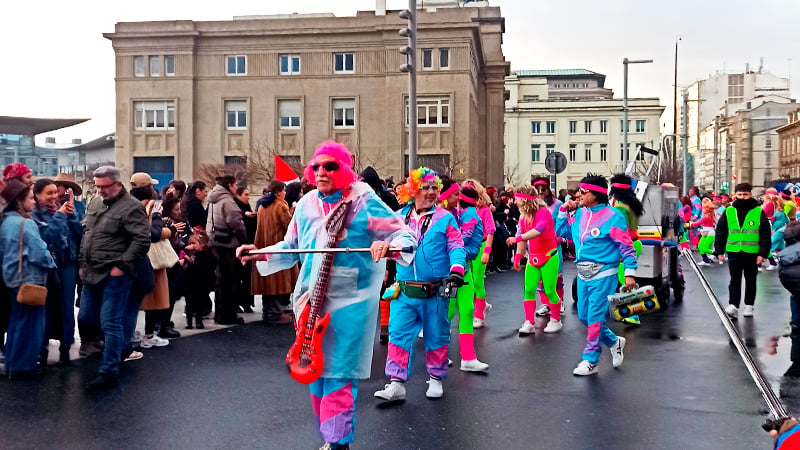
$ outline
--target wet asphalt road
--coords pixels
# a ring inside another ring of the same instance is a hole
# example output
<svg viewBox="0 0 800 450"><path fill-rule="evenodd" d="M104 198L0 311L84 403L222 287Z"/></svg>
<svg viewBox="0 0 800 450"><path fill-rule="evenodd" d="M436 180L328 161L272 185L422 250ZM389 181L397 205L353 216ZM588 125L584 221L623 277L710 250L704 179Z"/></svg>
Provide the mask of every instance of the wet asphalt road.
<svg viewBox="0 0 800 450"><path fill-rule="evenodd" d="M599 374L581 379L570 374L580 358L587 331L570 307L564 316L565 328L560 334L519 337L516 330L522 323L522 274L511 272L488 276L487 287L493 310L484 329L476 331L475 343L478 357L491 365L488 376L458 371L458 338L453 339L450 354L455 363L444 385L445 397L435 402L425 398L426 380L422 341L418 341L406 403L381 408L371 395L385 383L382 373L387 349L376 342L371 379L360 381L354 449L520 449L526 448L645 449L745 449L772 448L768 436L759 429L767 409L694 275L688 274L685 301L643 318L642 327L629 328L614 322L611 329L628 338L624 365L613 370L607 350L602 354ZM306 387L290 379L282 362L293 338L291 330L252 323L178 339L165 348L144 349L144 359L124 364L120 387L106 393L90 394L81 388L99 363L95 358L80 359L68 368L49 368L42 382L0 380L0 448L118 449L225 448L317 449L322 443L315 429ZM755 317L737 324L791 413L800 411L800 381L781 376L789 365L788 319L788 296L778 284L776 272L760 273ZM718 296L727 301L727 266L704 268ZM570 284L575 270L568 263L567 280Z"/></svg>

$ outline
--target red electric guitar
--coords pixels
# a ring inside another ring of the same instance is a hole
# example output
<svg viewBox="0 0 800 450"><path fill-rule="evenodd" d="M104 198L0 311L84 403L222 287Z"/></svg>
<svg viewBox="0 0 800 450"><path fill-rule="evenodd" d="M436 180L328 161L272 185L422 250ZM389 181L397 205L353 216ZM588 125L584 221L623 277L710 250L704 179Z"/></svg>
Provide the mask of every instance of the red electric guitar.
<svg viewBox="0 0 800 450"><path fill-rule="evenodd" d="M324 253L316 282L309 298L297 323L296 340L289 350L285 360L292 378L301 383L306 384L314 383L320 376L324 366L322 347L322 339L330 320L330 313L326 313L323 317L319 316L327 289L335 253ZM350 201L341 203L330 215L326 228L328 235L326 248L333 248L337 246L350 204Z"/></svg>

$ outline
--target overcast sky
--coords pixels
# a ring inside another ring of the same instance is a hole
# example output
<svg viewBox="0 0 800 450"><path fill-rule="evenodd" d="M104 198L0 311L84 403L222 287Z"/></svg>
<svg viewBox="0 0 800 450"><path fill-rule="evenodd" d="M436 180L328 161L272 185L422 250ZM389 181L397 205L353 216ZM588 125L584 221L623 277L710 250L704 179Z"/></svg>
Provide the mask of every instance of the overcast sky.
<svg viewBox="0 0 800 450"><path fill-rule="evenodd" d="M796 81L800 72L800 33L794 23L800 15L800 2L793 0L658 0L579 0L563 1L541 0L491 0L491 6L500 6L507 23L503 50L513 69L583 68L606 74L606 85L622 96L622 59L655 59L655 64L630 66L629 96L657 96L667 108L661 122L671 128L674 46L677 35L682 38L679 47L678 86L684 86L718 71L742 71L748 61L754 71L764 57L764 70L783 76L792 76L792 95L797 97ZM360 10L374 10L375 0L306 0L282 1L270 0L209 3L185 0L147 0L125 1L90 0L66 2L62 0L24 1L3 1L3 25L0 29L0 45L4 62L0 85L0 115L37 117L90 118L91 122L52 133L60 143L76 137L87 141L115 130L114 54L110 42L100 34L113 31L116 22L131 21L187 19L196 20L228 20L237 15L333 12L338 16L351 15ZM388 9L400 9L409 3L404 0L387 0Z"/></svg>

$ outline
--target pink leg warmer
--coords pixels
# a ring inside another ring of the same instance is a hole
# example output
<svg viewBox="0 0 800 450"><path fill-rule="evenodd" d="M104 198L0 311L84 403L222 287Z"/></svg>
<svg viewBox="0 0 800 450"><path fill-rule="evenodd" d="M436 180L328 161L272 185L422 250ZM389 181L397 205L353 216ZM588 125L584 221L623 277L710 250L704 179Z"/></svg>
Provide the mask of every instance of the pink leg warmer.
<svg viewBox="0 0 800 450"><path fill-rule="evenodd" d="M460 346L460 352L462 360L466 360L467 361L476 359L476 356L474 348L474 335L470 333L470 334L459 334Z"/></svg>
<svg viewBox="0 0 800 450"><path fill-rule="evenodd" d="M536 300L523 300L523 304L525 316L525 320L532 322L530 323L535 323L535 318Z"/></svg>
<svg viewBox="0 0 800 450"><path fill-rule="evenodd" d="M474 305L474 318L485 319L484 311L486 306L486 298L475 298Z"/></svg>

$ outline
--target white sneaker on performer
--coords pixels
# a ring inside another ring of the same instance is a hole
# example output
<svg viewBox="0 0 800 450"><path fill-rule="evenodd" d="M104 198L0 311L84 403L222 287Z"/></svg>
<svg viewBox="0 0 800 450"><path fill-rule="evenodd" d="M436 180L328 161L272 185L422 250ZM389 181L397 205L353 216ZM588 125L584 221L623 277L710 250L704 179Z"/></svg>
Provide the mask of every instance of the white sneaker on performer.
<svg viewBox="0 0 800 450"><path fill-rule="evenodd" d="M742 315L745 317L753 317L754 313L754 306L752 305L744 305L743 309L742 310Z"/></svg>
<svg viewBox="0 0 800 450"><path fill-rule="evenodd" d="M739 319L738 318L738 309L735 305L729 304L724 308L724 312L733 320Z"/></svg>
<svg viewBox="0 0 800 450"><path fill-rule="evenodd" d="M390 383L386 384L384 389L374 393L375 398L380 398L386 401L391 401L404 400L406 397L406 390L403 382L397 381L391 381Z"/></svg>
<svg viewBox="0 0 800 450"><path fill-rule="evenodd" d="M617 342L610 348L612 359L612 366L615 368L619 367L622 363L624 358L623 350L627 341L624 337L618 336Z"/></svg>
<svg viewBox="0 0 800 450"><path fill-rule="evenodd" d="M563 323L559 320L550 320L547 325L542 332L547 333L556 333L560 331L563 327Z"/></svg>
<svg viewBox="0 0 800 450"><path fill-rule="evenodd" d="M430 378L427 382L428 384L428 388L426 392L426 397L431 398L441 398L443 395L443 388L442 381L434 378Z"/></svg>
<svg viewBox="0 0 800 450"><path fill-rule="evenodd" d="M518 331L520 335L527 335L534 334L535 332L535 328L534 324L527 320L526 320L521 327L520 327Z"/></svg>
<svg viewBox="0 0 800 450"><path fill-rule="evenodd" d="M549 316L550 314L550 309L548 305L542 305L535 313L536 316L541 317Z"/></svg>
<svg viewBox="0 0 800 450"><path fill-rule="evenodd" d="M702 261L697 262L697 265L700 266L708 266L711 264L706 262L701 260Z"/></svg>
<svg viewBox="0 0 800 450"><path fill-rule="evenodd" d="M585 360L582 360L579 364L573 371L573 375L580 376L585 376L593 374L597 372L597 364L592 364Z"/></svg>
<svg viewBox="0 0 800 450"><path fill-rule="evenodd" d="M460 369L463 371L474 372L484 372L489 368L489 364L479 361L477 358L472 360L462 360Z"/></svg>
<svg viewBox="0 0 800 450"><path fill-rule="evenodd" d="M483 328L484 326L484 319L477 318L473 318L473 328Z"/></svg>
<svg viewBox="0 0 800 450"><path fill-rule="evenodd" d="M769 271L773 271L778 269L778 266L776 265L769 265L766 270Z"/></svg>

